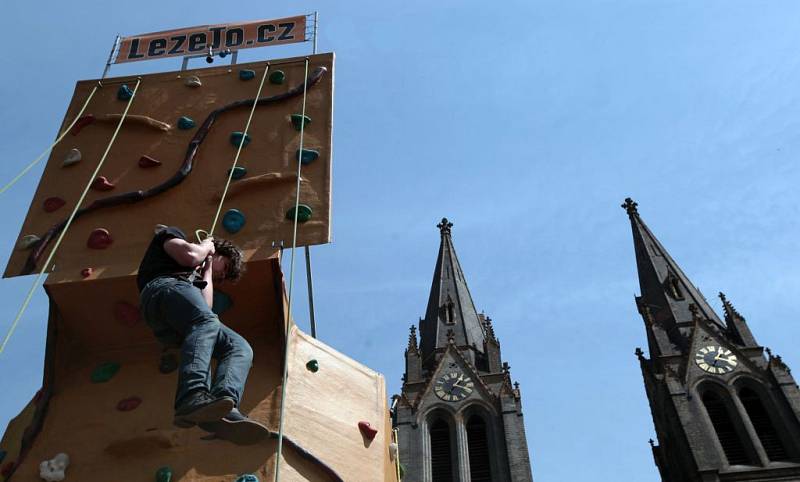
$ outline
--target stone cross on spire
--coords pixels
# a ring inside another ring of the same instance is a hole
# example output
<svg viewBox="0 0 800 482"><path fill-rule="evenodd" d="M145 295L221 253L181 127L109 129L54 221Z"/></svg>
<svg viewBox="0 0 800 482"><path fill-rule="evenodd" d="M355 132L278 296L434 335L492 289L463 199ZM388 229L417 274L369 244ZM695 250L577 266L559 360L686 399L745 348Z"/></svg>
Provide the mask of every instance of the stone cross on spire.
<svg viewBox="0 0 800 482"><path fill-rule="evenodd" d="M449 234L451 233L451 229L453 225L453 223L449 221L446 217L443 217L441 221L437 226L439 228L442 235Z"/></svg>

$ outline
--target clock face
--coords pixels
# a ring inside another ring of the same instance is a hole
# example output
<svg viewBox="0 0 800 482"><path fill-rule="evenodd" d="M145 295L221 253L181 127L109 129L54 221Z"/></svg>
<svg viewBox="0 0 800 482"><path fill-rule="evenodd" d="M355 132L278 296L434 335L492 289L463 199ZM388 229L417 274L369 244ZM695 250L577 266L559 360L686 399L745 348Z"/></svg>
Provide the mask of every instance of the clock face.
<svg viewBox="0 0 800 482"><path fill-rule="evenodd" d="M443 400L453 402L463 400L471 394L474 388L474 382L467 376L457 371L454 371L443 374L435 383L434 390L437 396Z"/></svg>
<svg viewBox="0 0 800 482"><path fill-rule="evenodd" d="M702 369L710 373L719 374L724 374L732 372L738 364L737 357L731 351L719 346L710 345L700 349L696 354L695 359L696 364Z"/></svg>

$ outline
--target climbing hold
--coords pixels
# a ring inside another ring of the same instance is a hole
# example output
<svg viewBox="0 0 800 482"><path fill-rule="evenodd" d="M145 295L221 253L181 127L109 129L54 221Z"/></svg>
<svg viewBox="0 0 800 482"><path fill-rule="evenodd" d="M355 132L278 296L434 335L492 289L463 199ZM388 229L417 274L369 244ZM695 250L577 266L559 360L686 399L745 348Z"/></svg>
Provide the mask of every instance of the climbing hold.
<svg viewBox="0 0 800 482"><path fill-rule="evenodd" d="M304 204L300 204L298 207L297 220L300 224L306 222L311 219L313 211L310 207ZM294 222L295 216L295 208L293 207L286 212L286 219Z"/></svg>
<svg viewBox="0 0 800 482"><path fill-rule="evenodd" d="M142 401L139 397L134 396L119 401L117 405L117 410L125 412L127 411L131 411L135 409L140 405Z"/></svg>
<svg viewBox="0 0 800 482"><path fill-rule="evenodd" d="M118 88L117 96L118 100L125 101L129 100L133 97L133 92L127 84L123 84Z"/></svg>
<svg viewBox="0 0 800 482"><path fill-rule="evenodd" d="M231 176L231 169L228 169L227 173L232 179L236 180L240 179L246 175L247 171L245 167L239 166L237 166L233 168L233 173Z"/></svg>
<svg viewBox="0 0 800 482"><path fill-rule="evenodd" d="M259 482L259 480L257 476L253 474L241 474L236 480L235 478L235 482Z"/></svg>
<svg viewBox="0 0 800 482"><path fill-rule="evenodd" d="M200 87L202 84L201 80L196 76L188 76L184 82L185 85L193 88Z"/></svg>
<svg viewBox="0 0 800 482"><path fill-rule="evenodd" d="M83 278L87 278L91 276L93 272L93 268L89 267L85 268L84 267L81 271L81 275Z"/></svg>
<svg viewBox="0 0 800 482"><path fill-rule="evenodd" d="M27 235L23 237L18 241L17 245L17 249L22 250L26 250L30 248L35 244L39 242L41 238L39 236L31 234L32 235Z"/></svg>
<svg viewBox="0 0 800 482"><path fill-rule="evenodd" d="M183 117L180 117L177 124L179 129L184 130L193 129L191 128L195 127L195 122L190 118L186 116L181 116Z"/></svg>
<svg viewBox="0 0 800 482"><path fill-rule="evenodd" d="M169 466L165 466L158 469L156 473L156 482L171 482L172 478L172 470Z"/></svg>
<svg viewBox="0 0 800 482"><path fill-rule="evenodd" d="M285 79L285 74L284 72L280 70L275 70L277 71L273 71L269 76L269 79L270 83L278 85L283 83Z"/></svg>
<svg viewBox="0 0 800 482"><path fill-rule="evenodd" d="M397 458L397 457L399 449L398 444L394 442L393 442L389 444L389 451L390 459L393 463Z"/></svg>
<svg viewBox="0 0 800 482"><path fill-rule="evenodd" d="M92 231L87 241L87 247L94 249L104 249L108 247L113 243L113 239L110 234L109 231L103 228L98 228Z"/></svg>
<svg viewBox="0 0 800 482"><path fill-rule="evenodd" d="M310 117L299 114L291 114L291 121L296 130L300 131L302 127L307 126L311 121Z"/></svg>
<svg viewBox="0 0 800 482"><path fill-rule="evenodd" d="M98 176L93 182L91 188L100 191L108 191L113 189L116 186L108 180L105 176Z"/></svg>
<svg viewBox="0 0 800 482"><path fill-rule="evenodd" d="M240 143L244 148L249 144L250 140L250 136L244 133L239 131L234 131L230 136L230 141L235 147L239 147Z"/></svg>
<svg viewBox="0 0 800 482"><path fill-rule="evenodd" d="M15 463L12 461L7 463L1 468L0 469L0 476L7 477L9 476L15 467Z"/></svg>
<svg viewBox="0 0 800 482"><path fill-rule="evenodd" d="M223 226L225 230L232 234L240 231L245 224L245 217L243 213L237 209L230 209L224 214L222 221Z"/></svg>
<svg viewBox="0 0 800 482"><path fill-rule="evenodd" d="M71 132L73 136L77 135L84 127L91 124L96 120L94 115L89 114L79 118L72 127Z"/></svg>
<svg viewBox="0 0 800 482"><path fill-rule="evenodd" d="M229 309L233 306L233 302L231 298L228 294L221 291L215 290L213 293L212 310L215 314L220 315Z"/></svg>
<svg viewBox="0 0 800 482"><path fill-rule="evenodd" d="M73 165L79 162L82 157L81 152L76 148L72 148L67 154L62 162L62 167L65 167Z"/></svg>
<svg viewBox="0 0 800 482"><path fill-rule="evenodd" d="M178 362L177 358L174 353L165 352L161 356L159 363L159 371L163 374L168 374L176 370L178 366Z"/></svg>
<svg viewBox="0 0 800 482"><path fill-rule="evenodd" d="M306 368L313 373L316 373L319 369L319 364L317 360L316 359L312 359L306 363Z"/></svg>
<svg viewBox="0 0 800 482"><path fill-rule="evenodd" d="M102 364L95 368L91 375L91 381L94 383L103 383L108 381L117 373L120 368L120 364L115 362L108 362Z"/></svg>
<svg viewBox="0 0 800 482"><path fill-rule="evenodd" d="M370 423L365 421L358 422L358 427L361 432L363 436L369 440L373 440L377 434L377 429L371 427Z"/></svg>
<svg viewBox="0 0 800 482"><path fill-rule="evenodd" d="M70 461L68 455L64 453L58 453L53 459L41 462L40 467L40 477L47 482L55 482L62 481L66 478L65 473Z"/></svg>
<svg viewBox="0 0 800 482"><path fill-rule="evenodd" d="M239 78L244 81L251 80L255 78L255 72L256 71L243 69L239 71Z"/></svg>
<svg viewBox="0 0 800 482"><path fill-rule="evenodd" d="M302 149L302 153L299 148L296 152L296 156L300 161L303 165L307 165L319 158L319 151L311 149Z"/></svg>
<svg viewBox="0 0 800 482"><path fill-rule="evenodd" d="M137 307L129 303L122 301L114 303L113 313L116 320L127 326L134 326L140 321L140 312Z"/></svg>
<svg viewBox="0 0 800 482"><path fill-rule="evenodd" d="M162 162L146 155L144 155L139 158L138 165L142 168L149 168L161 166Z"/></svg>
<svg viewBox="0 0 800 482"><path fill-rule="evenodd" d="M45 200L43 204L44 210L49 213L57 210L61 207L64 206L65 202L62 198L56 197L50 197Z"/></svg>
<svg viewBox="0 0 800 482"><path fill-rule="evenodd" d="M2 463L5 458L7 454L8 453L4 450L0 449L0 463Z"/></svg>

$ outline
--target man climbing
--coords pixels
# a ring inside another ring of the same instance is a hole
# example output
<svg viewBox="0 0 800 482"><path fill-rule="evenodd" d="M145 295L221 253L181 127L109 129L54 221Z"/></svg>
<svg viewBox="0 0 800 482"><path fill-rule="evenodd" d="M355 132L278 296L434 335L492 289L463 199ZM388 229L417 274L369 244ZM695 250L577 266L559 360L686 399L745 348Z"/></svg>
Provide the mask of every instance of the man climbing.
<svg viewBox="0 0 800 482"><path fill-rule="evenodd" d="M238 407L252 362L253 352L246 340L221 322L212 309L214 283L238 280L243 270L241 250L227 240L207 238L200 243L188 242L184 233L176 227L159 227L140 264L137 280L143 317L159 341L166 346L180 347L180 360L175 405L174 424L182 429L197 425L221 438L244 444L255 443L268 434L265 427L251 420L239 412ZM217 359L217 365L212 377L211 360Z"/></svg>

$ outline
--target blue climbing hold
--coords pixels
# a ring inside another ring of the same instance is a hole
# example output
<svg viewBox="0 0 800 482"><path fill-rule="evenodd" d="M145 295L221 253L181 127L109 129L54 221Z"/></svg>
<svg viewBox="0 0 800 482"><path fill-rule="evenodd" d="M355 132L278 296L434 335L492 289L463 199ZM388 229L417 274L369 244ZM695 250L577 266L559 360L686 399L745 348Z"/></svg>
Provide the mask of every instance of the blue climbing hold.
<svg viewBox="0 0 800 482"><path fill-rule="evenodd" d="M244 214L240 211L236 209L230 209L224 214L222 221L223 226L229 233L233 234L241 230L245 223L245 218Z"/></svg>
<svg viewBox="0 0 800 482"><path fill-rule="evenodd" d="M241 144L243 148L249 144L250 140L250 136L244 133L239 131L234 131L230 136L230 140L231 144L238 148Z"/></svg>
<svg viewBox="0 0 800 482"><path fill-rule="evenodd" d="M230 296L223 292L215 290L213 293L212 311L219 316L233 306L233 302Z"/></svg>
<svg viewBox="0 0 800 482"><path fill-rule="evenodd" d="M259 482L259 480L257 476L253 474L243 474L238 477L235 481L236 482Z"/></svg>
<svg viewBox="0 0 800 482"><path fill-rule="evenodd" d="M247 173L247 171L245 167L239 166L237 166L233 168L233 172L231 176L231 169L228 169L227 173L232 179L237 180L243 178Z"/></svg>
<svg viewBox="0 0 800 482"><path fill-rule="evenodd" d="M311 149L302 149L302 154L300 148L296 152L296 156L300 161L303 165L307 165L319 158L319 151Z"/></svg>
<svg viewBox="0 0 800 482"><path fill-rule="evenodd" d="M184 130L186 130L194 128L196 124L195 123L192 119L186 116L181 116L183 117L180 117L177 124L179 129Z"/></svg>
<svg viewBox="0 0 800 482"><path fill-rule="evenodd" d="M310 123L311 123L311 118L307 116L299 114L291 114L291 121L295 129L299 131Z"/></svg>
<svg viewBox="0 0 800 482"><path fill-rule="evenodd" d="M133 95L133 92L127 84L122 84L119 88L117 94L117 98L122 101L126 101L131 99Z"/></svg>
<svg viewBox="0 0 800 482"><path fill-rule="evenodd" d="M7 454L8 453L4 450L0 449L0 463L2 463L5 458Z"/></svg>
<svg viewBox="0 0 800 482"><path fill-rule="evenodd" d="M244 70L244 69L239 71L239 78L244 81L251 80L255 78L255 71L251 70Z"/></svg>

